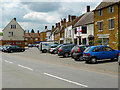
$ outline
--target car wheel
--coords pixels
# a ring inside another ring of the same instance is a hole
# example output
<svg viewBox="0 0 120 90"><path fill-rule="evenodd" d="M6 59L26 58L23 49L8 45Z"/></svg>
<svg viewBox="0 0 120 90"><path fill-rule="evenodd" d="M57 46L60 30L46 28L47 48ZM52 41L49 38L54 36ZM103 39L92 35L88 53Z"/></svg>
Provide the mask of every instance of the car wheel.
<svg viewBox="0 0 120 90"><path fill-rule="evenodd" d="M24 52L24 50L20 50L23 52Z"/></svg>
<svg viewBox="0 0 120 90"><path fill-rule="evenodd" d="M98 60L94 57L92 58L91 58L90 62L91 60L91 63L95 64L97 61Z"/></svg>
<svg viewBox="0 0 120 90"><path fill-rule="evenodd" d="M80 55L79 60L83 60L83 56L81 56Z"/></svg>
<svg viewBox="0 0 120 90"><path fill-rule="evenodd" d="M70 54L66 53L65 52L64 57L68 57L69 55Z"/></svg>
<svg viewBox="0 0 120 90"><path fill-rule="evenodd" d="M47 50L45 49L42 51L45 53L47 53Z"/></svg>
<svg viewBox="0 0 120 90"><path fill-rule="evenodd" d="M11 53L13 53L12 49L10 52Z"/></svg>

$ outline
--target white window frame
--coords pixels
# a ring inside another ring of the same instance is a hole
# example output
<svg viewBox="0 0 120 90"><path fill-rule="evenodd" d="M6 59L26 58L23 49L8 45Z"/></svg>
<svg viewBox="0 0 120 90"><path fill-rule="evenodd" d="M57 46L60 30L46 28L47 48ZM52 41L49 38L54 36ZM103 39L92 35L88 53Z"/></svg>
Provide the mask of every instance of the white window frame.
<svg viewBox="0 0 120 90"><path fill-rule="evenodd" d="M38 38L35 38L35 40L38 40Z"/></svg>
<svg viewBox="0 0 120 90"><path fill-rule="evenodd" d="M7 33L10 35L7 36L12 37L13 36L13 32L11 32Z"/></svg>
<svg viewBox="0 0 120 90"><path fill-rule="evenodd" d="M110 6L108 9L109 13L113 13L114 11L114 6ZM112 10L112 11L111 12L111 10Z"/></svg>
<svg viewBox="0 0 120 90"><path fill-rule="evenodd" d="M16 25L11 25L11 29L16 29Z"/></svg>
<svg viewBox="0 0 120 90"><path fill-rule="evenodd" d="M103 16L103 9L99 9L101 10L98 10L98 16Z"/></svg>
<svg viewBox="0 0 120 90"><path fill-rule="evenodd" d="M107 20L109 21L108 22L109 30L114 30L115 25L115 18L111 18ZM111 20L114 20L114 26L113 24L114 27L111 26L111 24L112 26ZM109 26L109 25L110 25L110 26Z"/></svg>
<svg viewBox="0 0 120 90"><path fill-rule="evenodd" d="M102 21L98 21L98 31L103 31L103 26L101 30L99 28L99 23L101 23L102 22L103 24L103 19Z"/></svg>

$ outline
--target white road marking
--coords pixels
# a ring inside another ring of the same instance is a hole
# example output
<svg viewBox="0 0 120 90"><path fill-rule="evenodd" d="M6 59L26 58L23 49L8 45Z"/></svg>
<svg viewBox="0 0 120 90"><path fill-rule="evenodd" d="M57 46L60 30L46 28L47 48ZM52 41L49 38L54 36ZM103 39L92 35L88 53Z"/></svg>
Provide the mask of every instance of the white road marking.
<svg viewBox="0 0 120 90"><path fill-rule="evenodd" d="M6 60L4 60L4 61L11 64L14 63Z"/></svg>
<svg viewBox="0 0 120 90"><path fill-rule="evenodd" d="M34 70L30 68L22 65L18 64L19 67L25 68L33 71Z"/></svg>
<svg viewBox="0 0 120 90"><path fill-rule="evenodd" d="M89 86L85 85L84 85L73 81L69 80L56 76L46 73L44 73L45 75L53 77L67 82L75 84L80 86L87 87Z"/></svg>

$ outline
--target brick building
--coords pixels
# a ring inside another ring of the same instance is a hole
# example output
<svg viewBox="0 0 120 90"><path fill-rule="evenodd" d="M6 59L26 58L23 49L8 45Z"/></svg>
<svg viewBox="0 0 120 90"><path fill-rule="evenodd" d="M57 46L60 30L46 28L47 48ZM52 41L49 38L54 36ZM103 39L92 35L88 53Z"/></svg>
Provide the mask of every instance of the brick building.
<svg viewBox="0 0 120 90"><path fill-rule="evenodd" d="M40 34L38 29L37 33L28 33L30 32L25 33L25 46L28 46L28 44L38 44L40 41Z"/></svg>
<svg viewBox="0 0 120 90"><path fill-rule="evenodd" d="M120 17L119 14L120 11L119 6L119 2L101 2L96 8L94 11L94 44L97 45L107 45L113 48L114 49L118 49L118 29L119 25L118 22L119 24L118 20L119 22L118 18Z"/></svg>

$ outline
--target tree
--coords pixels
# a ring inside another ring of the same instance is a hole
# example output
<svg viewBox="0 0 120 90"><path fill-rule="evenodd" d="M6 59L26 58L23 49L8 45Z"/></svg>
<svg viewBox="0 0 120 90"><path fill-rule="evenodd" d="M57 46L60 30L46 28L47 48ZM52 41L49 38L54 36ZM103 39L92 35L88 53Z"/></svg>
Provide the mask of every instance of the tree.
<svg viewBox="0 0 120 90"><path fill-rule="evenodd" d="M32 28L31 33L34 33L34 30Z"/></svg>

